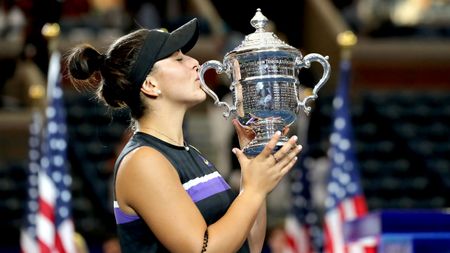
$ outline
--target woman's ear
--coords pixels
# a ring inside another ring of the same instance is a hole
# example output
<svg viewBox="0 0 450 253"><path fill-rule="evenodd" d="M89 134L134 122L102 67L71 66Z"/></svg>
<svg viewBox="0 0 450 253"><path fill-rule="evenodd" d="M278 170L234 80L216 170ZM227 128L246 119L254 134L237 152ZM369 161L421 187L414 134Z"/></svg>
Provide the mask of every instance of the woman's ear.
<svg viewBox="0 0 450 253"><path fill-rule="evenodd" d="M141 92L142 92L147 95L154 97L161 95L161 91L157 86L153 80L151 78L147 77L141 87Z"/></svg>

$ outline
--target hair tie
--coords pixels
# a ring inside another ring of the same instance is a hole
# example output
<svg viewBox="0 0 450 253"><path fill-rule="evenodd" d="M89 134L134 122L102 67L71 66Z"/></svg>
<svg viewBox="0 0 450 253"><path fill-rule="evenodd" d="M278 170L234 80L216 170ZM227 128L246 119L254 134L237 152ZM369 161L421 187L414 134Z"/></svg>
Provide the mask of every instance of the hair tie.
<svg viewBox="0 0 450 253"><path fill-rule="evenodd" d="M103 66L101 65L105 64L106 56L105 54L99 54L99 55L96 60L98 62L96 62L99 66Z"/></svg>

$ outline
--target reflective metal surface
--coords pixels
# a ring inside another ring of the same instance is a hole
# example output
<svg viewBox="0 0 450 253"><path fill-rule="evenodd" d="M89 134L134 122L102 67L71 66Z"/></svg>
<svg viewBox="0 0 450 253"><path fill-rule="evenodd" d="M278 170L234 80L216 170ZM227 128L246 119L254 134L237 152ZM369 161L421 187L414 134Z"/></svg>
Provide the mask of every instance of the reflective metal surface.
<svg viewBox="0 0 450 253"><path fill-rule="evenodd" d="M299 50L283 42L274 33L264 30L268 21L258 8L251 22L256 31L246 36L243 42L233 50L225 55L223 63L214 60L208 61L201 65L199 72L202 89L213 98L215 105L225 107L224 117L229 117L231 113L236 116L241 124L249 127L256 133L256 137L244 148L244 152L251 157L259 154L276 131L281 131L295 121L301 107L308 115L311 109L307 104L317 98L317 93L329 78L330 68L327 58L315 53L302 56ZM233 95L233 105L220 101L215 93L205 84L204 75L208 69L215 69L218 74L226 73L231 81L230 89ZM298 93L299 85L298 75L301 68L309 68L312 62L319 62L324 69L322 77L314 87L312 94L300 101ZM288 140L288 136L282 136L277 144L276 151Z"/></svg>

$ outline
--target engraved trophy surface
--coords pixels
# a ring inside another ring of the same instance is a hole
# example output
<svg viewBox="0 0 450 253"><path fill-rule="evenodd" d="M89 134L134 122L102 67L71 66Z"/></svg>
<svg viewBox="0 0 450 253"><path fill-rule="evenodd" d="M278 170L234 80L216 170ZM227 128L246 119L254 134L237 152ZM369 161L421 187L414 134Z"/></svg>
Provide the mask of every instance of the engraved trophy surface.
<svg viewBox="0 0 450 253"><path fill-rule="evenodd" d="M242 43L234 49L226 54L222 63L215 60L208 61L200 66L199 73L202 89L213 98L215 105L225 107L224 117L229 117L231 113L236 116L241 125L249 127L256 133L255 137L243 150L246 155L255 156L260 153L276 131L281 131L286 127L291 125L297 119L297 114L301 107L307 115L312 110L308 103L318 98L317 93L329 78L330 72L330 66L327 60L328 58L314 52L303 57L299 50L283 42L274 34L265 30L268 20L258 8L250 23L256 29L254 33L247 35ZM232 93L233 101L232 105L220 101L218 97L205 83L204 76L208 69L215 69L218 74L226 73L231 81L230 89ZM323 75L314 87L311 95L300 101L298 92L300 83L298 77L301 68L309 68L312 62L319 62L323 68ZM288 136L281 136L275 148L276 151L288 140Z"/></svg>

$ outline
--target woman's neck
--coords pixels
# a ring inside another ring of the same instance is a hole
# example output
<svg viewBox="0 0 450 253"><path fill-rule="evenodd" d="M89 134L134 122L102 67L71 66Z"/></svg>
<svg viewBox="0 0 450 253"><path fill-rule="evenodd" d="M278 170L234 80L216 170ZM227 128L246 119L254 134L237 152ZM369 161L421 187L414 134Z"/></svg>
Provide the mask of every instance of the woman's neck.
<svg viewBox="0 0 450 253"><path fill-rule="evenodd" d="M178 118L173 115L158 115L154 114L154 115L145 116L141 119L137 121L136 128L137 131L145 132L165 141L178 146L184 146L183 123L183 119Z"/></svg>

